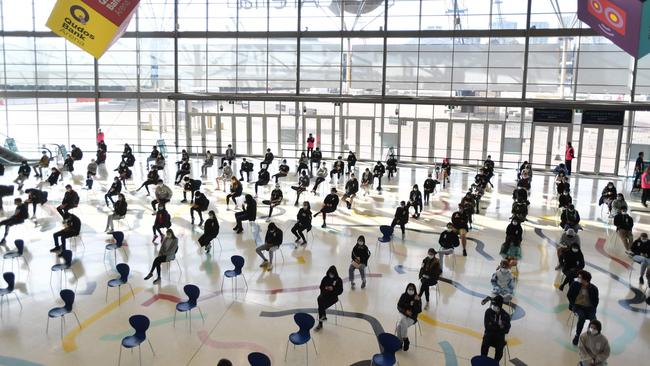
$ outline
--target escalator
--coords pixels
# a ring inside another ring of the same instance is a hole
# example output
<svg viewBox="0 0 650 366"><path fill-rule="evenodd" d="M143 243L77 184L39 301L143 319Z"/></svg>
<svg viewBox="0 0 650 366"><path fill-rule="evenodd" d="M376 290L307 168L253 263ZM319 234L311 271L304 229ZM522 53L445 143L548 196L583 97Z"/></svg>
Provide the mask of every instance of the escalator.
<svg viewBox="0 0 650 366"><path fill-rule="evenodd" d="M16 166L21 164L25 160L31 165L36 164L40 159L31 159L27 158L4 147L0 147L0 163L6 166Z"/></svg>

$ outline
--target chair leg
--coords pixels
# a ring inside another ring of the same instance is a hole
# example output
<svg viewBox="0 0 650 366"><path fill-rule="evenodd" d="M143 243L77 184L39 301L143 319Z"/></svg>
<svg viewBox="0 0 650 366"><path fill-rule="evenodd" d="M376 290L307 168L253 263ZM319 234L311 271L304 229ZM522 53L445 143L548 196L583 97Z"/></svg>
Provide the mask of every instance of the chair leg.
<svg viewBox="0 0 650 366"><path fill-rule="evenodd" d="M105 302L107 303L108 292L109 286L107 285L106 289Z"/></svg>
<svg viewBox="0 0 650 366"><path fill-rule="evenodd" d="M138 348L139 352L139 365L142 366L142 361L141 348L139 344Z"/></svg>
<svg viewBox="0 0 650 366"><path fill-rule="evenodd" d="M153 348L152 345L152 344L148 338L147 339L147 340L153 355L155 358L155 353Z"/></svg>
<svg viewBox="0 0 650 366"><path fill-rule="evenodd" d="M202 312L201 308L197 306L198 309L202 318L203 323L205 324L205 320L203 315Z"/></svg>
<svg viewBox="0 0 650 366"><path fill-rule="evenodd" d="M173 322L173 326L175 329L175 325L176 319L177 311L174 311Z"/></svg>
<svg viewBox="0 0 650 366"><path fill-rule="evenodd" d="M242 272L242 276L245 282L246 289L248 292L248 287L246 279L244 275L243 274Z"/></svg>
<svg viewBox="0 0 650 366"><path fill-rule="evenodd" d="M48 316L46 324L46 335L48 334L49 328L49 323L50 317Z"/></svg>
<svg viewBox="0 0 650 366"><path fill-rule="evenodd" d="M122 365L121 364L121 358L122 348L123 348L120 343L120 348L118 358L118 366Z"/></svg>
<svg viewBox="0 0 650 366"><path fill-rule="evenodd" d="M122 305L121 304L121 285L118 285L118 306Z"/></svg>
<svg viewBox="0 0 650 366"><path fill-rule="evenodd" d="M285 350L285 357L284 359L286 363L287 357L289 343L289 340L287 340L287 342Z"/></svg>
<svg viewBox="0 0 650 366"><path fill-rule="evenodd" d="M72 311L74 312L72 312L76 319L79 327L81 329L82 327L80 323L79 319L76 313L77 312Z"/></svg>
<svg viewBox="0 0 650 366"><path fill-rule="evenodd" d="M23 307L21 302L16 292L13 292L14 296L15 294L16 299L19 304L21 308L21 312L23 308Z"/></svg>
<svg viewBox="0 0 650 366"><path fill-rule="evenodd" d="M316 348L314 339L312 337L312 340L311 338L312 342L316 355L318 355L317 349Z"/></svg>
<svg viewBox="0 0 650 366"><path fill-rule="evenodd" d="M133 300L135 301L135 294L132 287L130 283L127 283L130 288L130 289L132 293Z"/></svg>

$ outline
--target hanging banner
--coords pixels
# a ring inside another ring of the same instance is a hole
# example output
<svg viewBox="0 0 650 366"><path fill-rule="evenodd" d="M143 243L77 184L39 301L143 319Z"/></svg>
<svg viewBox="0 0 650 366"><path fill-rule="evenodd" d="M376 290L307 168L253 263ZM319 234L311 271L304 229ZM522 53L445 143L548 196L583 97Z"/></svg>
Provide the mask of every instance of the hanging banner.
<svg viewBox="0 0 650 366"><path fill-rule="evenodd" d="M598 33L610 40L629 54L635 57L640 58L650 53L650 1L640 0L578 0L578 18Z"/></svg>
<svg viewBox="0 0 650 366"><path fill-rule="evenodd" d="M140 0L57 0L46 25L56 34L62 36L98 59L124 34Z"/></svg>

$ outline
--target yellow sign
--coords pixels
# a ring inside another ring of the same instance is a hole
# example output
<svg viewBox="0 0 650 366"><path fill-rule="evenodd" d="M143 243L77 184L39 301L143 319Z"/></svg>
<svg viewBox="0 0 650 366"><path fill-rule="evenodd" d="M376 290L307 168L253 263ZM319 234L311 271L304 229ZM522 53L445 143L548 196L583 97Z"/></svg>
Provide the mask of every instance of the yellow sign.
<svg viewBox="0 0 650 366"><path fill-rule="evenodd" d="M54 33L67 39L96 58L99 59L120 34L119 27L80 0L58 0L46 24Z"/></svg>

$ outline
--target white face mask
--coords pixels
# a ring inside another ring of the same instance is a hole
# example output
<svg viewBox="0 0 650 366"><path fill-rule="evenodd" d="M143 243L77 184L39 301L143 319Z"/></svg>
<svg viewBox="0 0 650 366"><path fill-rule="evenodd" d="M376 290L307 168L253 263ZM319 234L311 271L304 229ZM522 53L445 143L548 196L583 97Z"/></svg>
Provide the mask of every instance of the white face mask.
<svg viewBox="0 0 650 366"><path fill-rule="evenodd" d="M642 239L641 241L644 243L645 243L649 240L647 239Z"/></svg>
<svg viewBox="0 0 650 366"><path fill-rule="evenodd" d="M329 275L328 273L328 277L332 279L336 278L335 277L335 275L330 273Z"/></svg>
<svg viewBox="0 0 650 366"><path fill-rule="evenodd" d="M579 252L580 251L576 248L574 248L570 250L575 253Z"/></svg>
<svg viewBox="0 0 650 366"><path fill-rule="evenodd" d="M597 335L599 333L597 329L593 328L589 328L589 330L588 330L591 335Z"/></svg>
<svg viewBox="0 0 650 366"><path fill-rule="evenodd" d="M361 241L359 241L358 240L357 245L361 246L365 245L365 243Z"/></svg>
<svg viewBox="0 0 650 366"><path fill-rule="evenodd" d="M500 271L504 274L508 273L510 270L506 268L501 268Z"/></svg>
<svg viewBox="0 0 650 366"><path fill-rule="evenodd" d="M413 296L415 293L415 291L411 289L409 289L408 291L407 289L407 293L409 296Z"/></svg>
<svg viewBox="0 0 650 366"><path fill-rule="evenodd" d="M434 259L435 257L435 255L431 254L429 254L428 257L430 259Z"/></svg>
<svg viewBox="0 0 650 366"><path fill-rule="evenodd" d="M580 283L581 282L580 278L575 278L575 280L573 281Z"/></svg>
<svg viewBox="0 0 650 366"><path fill-rule="evenodd" d="M490 307L493 311L498 313L500 310L500 308L498 307L499 306L493 305Z"/></svg>

